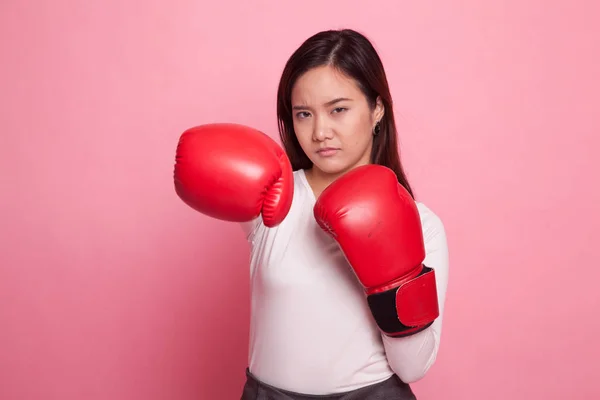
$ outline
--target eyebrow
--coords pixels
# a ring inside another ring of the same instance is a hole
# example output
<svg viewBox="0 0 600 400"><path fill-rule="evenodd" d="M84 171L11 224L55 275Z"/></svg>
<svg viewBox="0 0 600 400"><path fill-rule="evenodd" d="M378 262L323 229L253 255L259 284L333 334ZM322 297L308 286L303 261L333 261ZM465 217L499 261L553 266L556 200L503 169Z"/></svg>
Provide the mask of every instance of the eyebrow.
<svg viewBox="0 0 600 400"><path fill-rule="evenodd" d="M351 101L351 99L349 98L340 97L342 98L337 98L332 100L325 103L324 106L328 107L342 101ZM295 110L302 110L310 108L308 106L300 105L296 105L292 107Z"/></svg>

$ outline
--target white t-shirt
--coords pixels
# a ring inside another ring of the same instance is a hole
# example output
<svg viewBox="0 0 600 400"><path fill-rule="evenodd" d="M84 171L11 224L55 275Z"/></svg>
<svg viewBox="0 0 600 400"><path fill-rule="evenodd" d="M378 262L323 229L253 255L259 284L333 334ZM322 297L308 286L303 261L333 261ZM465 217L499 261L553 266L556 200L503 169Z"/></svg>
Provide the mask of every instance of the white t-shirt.
<svg viewBox="0 0 600 400"><path fill-rule="evenodd" d="M435 360L440 342L445 296L448 278L448 256L446 236L441 220L423 204L417 202L422 223L426 252L424 263L435 270L441 316L427 329L412 336L401 338L390 338L380 332L369 310L364 290L335 241L322 231L314 219L313 209L316 199L302 169L294 172L294 196L289 214L278 227L265 228L260 217L249 223L242 224L251 247L250 277L251 289L251 313L249 355L249 369L259 380L279 388L305 394L327 394L349 391L385 380L395 373L407 384L423 377Z"/></svg>

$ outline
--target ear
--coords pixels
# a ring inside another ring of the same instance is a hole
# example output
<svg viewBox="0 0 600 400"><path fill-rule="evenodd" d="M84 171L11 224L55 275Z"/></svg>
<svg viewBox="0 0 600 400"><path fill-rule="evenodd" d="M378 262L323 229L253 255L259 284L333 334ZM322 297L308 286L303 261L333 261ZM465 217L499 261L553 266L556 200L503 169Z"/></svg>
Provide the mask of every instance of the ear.
<svg viewBox="0 0 600 400"><path fill-rule="evenodd" d="M375 108L373 112L373 117L375 122L380 121L383 117L385 112L385 108L382 101L380 96L378 96L376 102Z"/></svg>

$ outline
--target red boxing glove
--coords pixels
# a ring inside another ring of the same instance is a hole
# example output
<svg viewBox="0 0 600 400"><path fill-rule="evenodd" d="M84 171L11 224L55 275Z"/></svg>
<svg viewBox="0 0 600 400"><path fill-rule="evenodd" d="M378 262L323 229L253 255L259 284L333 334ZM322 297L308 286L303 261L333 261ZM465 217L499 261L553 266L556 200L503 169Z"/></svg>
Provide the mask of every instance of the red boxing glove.
<svg viewBox="0 0 600 400"><path fill-rule="evenodd" d="M413 198L398 181L394 171L379 165L365 165L354 169L341 176L324 190L315 204L314 214L319 226L336 240L366 291L368 304L378 326L388 336L396 337L412 335L430 326L439 315L437 292L434 270L422 264L425 257L425 250L419 213Z"/></svg>
<svg viewBox="0 0 600 400"><path fill-rule="evenodd" d="M271 227L280 224L290 210L293 194L293 176L290 161L281 147L267 135L250 127L234 124L219 123L199 126L188 129L181 135L177 148L174 175L175 190L179 197L192 208L208 216L227 221L247 222L261 215L266 226Z"/></svg>

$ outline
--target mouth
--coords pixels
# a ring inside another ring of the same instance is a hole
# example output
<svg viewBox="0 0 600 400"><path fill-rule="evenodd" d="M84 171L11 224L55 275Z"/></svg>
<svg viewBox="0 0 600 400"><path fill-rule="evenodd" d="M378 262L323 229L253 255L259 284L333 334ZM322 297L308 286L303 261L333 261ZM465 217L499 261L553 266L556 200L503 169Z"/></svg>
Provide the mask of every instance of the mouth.
<svg viewBox="0 0 600 400"><path fill-rule="evenodd" d="M338 148L328 147L317 150L317 154L318 154L323 157L329 157L335 155L339 150Z"/></svg>

